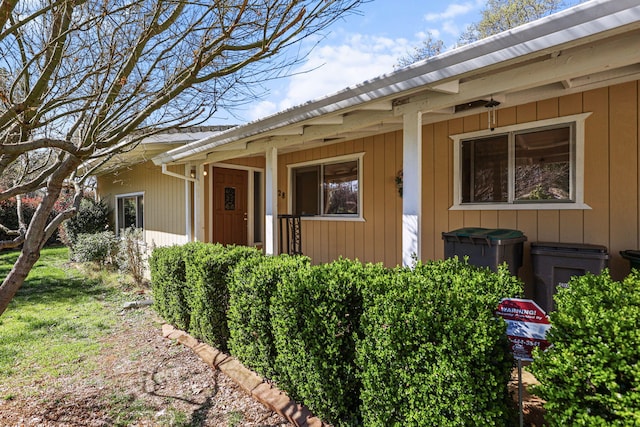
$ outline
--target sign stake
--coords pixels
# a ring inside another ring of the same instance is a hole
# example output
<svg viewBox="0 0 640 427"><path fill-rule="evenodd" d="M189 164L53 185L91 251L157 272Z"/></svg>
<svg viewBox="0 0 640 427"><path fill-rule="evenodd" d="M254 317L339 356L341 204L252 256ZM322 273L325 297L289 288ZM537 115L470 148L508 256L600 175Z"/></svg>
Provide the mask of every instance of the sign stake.
<svg viewBox="0 0 640 427"><path fill-rule="evenodd" d="M523 427L524 423L523 414L523 392L522 369L522 361L519 357L517 360L518 364L518 388L519 410L519 423L520 427Z"/></svg>

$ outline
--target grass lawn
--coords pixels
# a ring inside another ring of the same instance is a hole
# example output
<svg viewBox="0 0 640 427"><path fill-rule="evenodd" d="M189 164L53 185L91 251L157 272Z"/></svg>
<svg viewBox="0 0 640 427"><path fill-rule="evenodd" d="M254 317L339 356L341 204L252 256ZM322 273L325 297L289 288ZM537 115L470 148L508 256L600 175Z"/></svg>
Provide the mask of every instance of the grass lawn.
<svg viewBox="0 0 640 427"><path fill-rule="evenodd" d="M16 385L36 383L46 377L56 377L75 373L80 370L91 370L95 367L87 364L100 349L99 337L105 335L114 325L114 317L110 313L109 306L122 301L125 297L120 289L107 283L98 276L90 278L75 268L68 265L68 251L66 247L44 249L40 260L35 266L5 312L0 318L0 383L11 382ZM6 277L19 253L13 251L0 254L0 277ZM0 396L0 399L10 399L12 396Z"/></svg>
<svg viewBox="0 0 640 427"><path fill-rule="evenodd" d="M288 423L240 390L229 378L207 366L189 349L171 340L164 339L160 333L161 320L150 307L124 310L124 302L149 298L148 289L136 287L129 278L98 268L80 267L69 264L67 248L47 248L4 314L0 318L0 425L16 425L45 427L67 425L87 425L175 427L231 427L244 426L281 427ZM18 256L17 252L0 253L0 279L6 275Z"/></svg>

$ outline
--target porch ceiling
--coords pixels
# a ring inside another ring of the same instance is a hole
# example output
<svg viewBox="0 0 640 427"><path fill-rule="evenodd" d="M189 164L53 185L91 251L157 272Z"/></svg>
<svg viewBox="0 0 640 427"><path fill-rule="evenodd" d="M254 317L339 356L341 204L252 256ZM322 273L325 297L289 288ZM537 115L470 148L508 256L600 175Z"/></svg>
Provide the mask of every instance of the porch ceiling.
<svg viewBox="0 0 640 427"><path fill-rule="evenodd" d="M431 123L486 111L482 103L474 103L474 108L456 110L456 106L480 100L497 99L503 108L640 78L640 7L635 0L595 0L575 7L564 12L422 62L390 74L329 96L159 155L153 159L156 164L195 161L212 162L264 153L269 147L276 147L281 152L294 151L403 129L403 114L422 111L424 123Z"/></svg>

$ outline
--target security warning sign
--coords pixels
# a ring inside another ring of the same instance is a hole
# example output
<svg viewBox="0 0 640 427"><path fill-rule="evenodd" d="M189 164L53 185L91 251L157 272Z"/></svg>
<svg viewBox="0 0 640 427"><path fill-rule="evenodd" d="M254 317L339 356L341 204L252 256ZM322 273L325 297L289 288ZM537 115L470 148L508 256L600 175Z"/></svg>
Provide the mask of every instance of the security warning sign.
<svg viewBox="0 0 640 427"><path fill-rule="evenodd" d="M538 347L542 350L548 348L550 344L546 339L546 334L551 326L547 315L541 307L533 300L511 298L501 300L495 314L501 317L507 322L507 334L515 360L533 361L532 354L534 348Z"/></svg>

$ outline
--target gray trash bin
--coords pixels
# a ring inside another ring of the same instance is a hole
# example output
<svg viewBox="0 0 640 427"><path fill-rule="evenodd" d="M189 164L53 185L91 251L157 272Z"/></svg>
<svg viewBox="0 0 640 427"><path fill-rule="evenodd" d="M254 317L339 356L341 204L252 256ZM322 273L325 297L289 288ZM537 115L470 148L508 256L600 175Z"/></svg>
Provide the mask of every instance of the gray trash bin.
<svg viewBox="0 0 640 427"><path fill-rule="evenodd" d="M498 266L506 262L512 275L517 275L518 269L522 266L523 250L523 242L527 239L521 231L509 229L467 228L463 228L443 233L445 258L450 258L456 256L461 259L468 255L469 264L482 267L488 267L496 272Z"/></svg>
<svg viewBox="0 0 640 427"><path fill-rule="evenodd" d="M553 297L559 287L566 287L571 277L583 275L588 272L599 275L608 265L609 256L606 246L587 244L538 242L531 242L531 249L532 263L535 286L535 300L547 313L555 308Z"/></svg>

